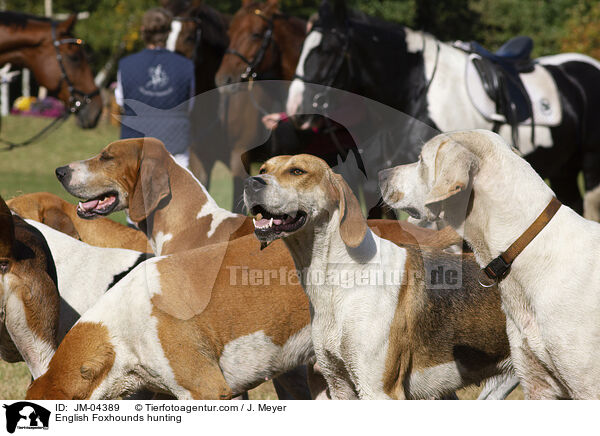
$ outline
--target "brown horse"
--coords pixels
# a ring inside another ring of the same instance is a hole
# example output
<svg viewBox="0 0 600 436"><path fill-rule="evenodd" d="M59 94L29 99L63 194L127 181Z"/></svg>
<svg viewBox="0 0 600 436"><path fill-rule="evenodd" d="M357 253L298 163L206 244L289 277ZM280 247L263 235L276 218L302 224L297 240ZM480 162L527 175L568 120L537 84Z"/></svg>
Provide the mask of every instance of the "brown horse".
<svg viewBox="0 0 600 436"><path fill-rule="evenodd" d="M218 86L226 85L250 79L275 79L292 80L301 51L306 32L306 22L300 18L288 16L281 13L278 6L279 0L269 0L265 3L260 3L244 0L242 8L235 14L229 28L230 43L215 79Z"/></svg>
<svg viewBox="0 0 600 436"><path fill-rule="evenodd" d="M233 17L228 29L229 45L215 79L217 86L257 79L277 79L292 80L301 50L306 28L306 22L300 18L285 16L279 9L277 0L268 0L265 4L244 0L242 7ZM238 94L230 92L221 93L221 120L224 132L223 141L228 146L218 150L222 156L216 156L216 151L204 150L201 159L205 172L210 172L215 159L222 160L230 167L234 180L234 202L238 201L241 197L243 179L247 176L245 166L242 162L242 157L250 144L257 144L257 138L268 137L261 121L264 114L259 108L262 101L285 100L284 96L263 95L263 91L255 86L253 93ZM234 91L234 87L229 87L228 91Z"/></svg>
<svg viewBox="0 0 600 436"><path fill-rule="evenodd" d="M73 37L72 30L76 20L75 14L63 22L58 23L49 19L15 12L0 12L0 66L10 62L13 66L30 68L39 85L46 87L51 95L55 95L66 104L68 110L76 115L79 126L83 128L95 128L102 109L102 102L82 46L82 40Z"/></svg>

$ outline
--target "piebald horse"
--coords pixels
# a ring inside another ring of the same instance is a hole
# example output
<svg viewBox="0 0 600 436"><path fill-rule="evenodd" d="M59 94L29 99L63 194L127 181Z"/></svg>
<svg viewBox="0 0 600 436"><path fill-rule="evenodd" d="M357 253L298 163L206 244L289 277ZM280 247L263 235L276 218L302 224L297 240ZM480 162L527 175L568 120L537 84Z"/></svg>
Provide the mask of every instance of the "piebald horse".
<svg viewBox="0 0 600 436"><path fill-rule="evenodd" d="M290 87L287 104L288 115L314 114L314 107L336 102L327 102L327 94L315 95L306 84L310 82L346 90L391 106L440 131L482 128L491 130L495 124L480 113L471 101L465 76L469 60L469 54L428 34L346 10L345 2L324 0L321 5L318 20L306 38L296 72L296 77ZM535 63L543 69L549 81L554 81L562 117L559 123L551 127L535 124L535 135L531 135L531 126L523 125L519 127L519 150L538 173L549 180L560 201L578 211L588 219L600 220L600 124L596 121L600 113L600 62L581 54L567 53L535 59ZM422 137L420 141L389 145L396 148L394 161L389 166L413 161L427 137ZM583 171L586 192L583 202L578 189L577 176ZM511 128L504 124L498 132L511 142ZM380 168L367 168L371 173ZM310 127L310 119L303 124Z"/></svg>
<svg viewBox="0 0 600 436"><path fill-rule="evenodd" d="M50 94L56 96L63 101L70 112L76 114L78 125L83 128L95 128L102 110L102 101L84 52L82 40L74 37L72 31L76 21L76 14L60 23L45 18L14 12L0 12L0 66L9 63L18 68L25 67L31 70L37 82L48 89Z"/></svg>

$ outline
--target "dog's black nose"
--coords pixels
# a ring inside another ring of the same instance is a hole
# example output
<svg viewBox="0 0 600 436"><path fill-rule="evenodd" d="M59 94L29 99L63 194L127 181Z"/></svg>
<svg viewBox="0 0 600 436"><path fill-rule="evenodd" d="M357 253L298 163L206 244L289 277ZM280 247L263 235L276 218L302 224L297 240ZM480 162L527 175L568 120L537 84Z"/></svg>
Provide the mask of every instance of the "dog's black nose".
<svg viewBox="0 0 600 436"><path fill-rule="evenodd" d="M245 185L244 187L246 191L248 191L253 192L262 190L267 184L266 182L262 177L258 176L253 176L255 177L250 177L245 180Z"/></svg>
<svg viewBox="0 0 600 436"><path fill-rule="evenodd" d="M71 173L71 169L67 166L64 166L56 168L55 173L57 177L61 182L65 180L70 174Z"/></svg>

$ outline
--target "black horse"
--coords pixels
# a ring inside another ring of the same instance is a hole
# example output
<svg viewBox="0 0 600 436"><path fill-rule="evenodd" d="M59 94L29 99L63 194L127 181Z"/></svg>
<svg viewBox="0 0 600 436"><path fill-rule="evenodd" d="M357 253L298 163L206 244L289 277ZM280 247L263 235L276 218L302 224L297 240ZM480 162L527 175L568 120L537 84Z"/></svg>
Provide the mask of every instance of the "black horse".
<svg viewBox="0 0 600 436"><path fill-rule="evenodd" d="M318 19L305 41L295 79L290 88L287 106L288 114L298 114L297 123L310 128L310 119L300 114L312 114L315 107L329 106L329 110L335 110L335 101L328 101L327 93L314 94L306 83L315 83L346 90L391 106L440 131L497 127L500 134L510 141L513 136L509 125L488 119L472 104L465 76L471 54L452 45L441 42L428 34L347 10L345 2L324 0L321 5ZM580 213L584 210L587 218L600 220L600 125L596 120L600 112L600 63L584 55L570 53L529 60L531 69L547 77L546 89L554 89L557 103L555 108L562 114L557 123L545 126L530 120L530 124L518 126L519 143L515 144L524 156L542 177L548 178L559 199ZM426 137L419 137L420 141L404 141L393 146L399 148L392 165L413 161ZM582 170L584 175L586 196L582 202L576 179Z"/></svg>

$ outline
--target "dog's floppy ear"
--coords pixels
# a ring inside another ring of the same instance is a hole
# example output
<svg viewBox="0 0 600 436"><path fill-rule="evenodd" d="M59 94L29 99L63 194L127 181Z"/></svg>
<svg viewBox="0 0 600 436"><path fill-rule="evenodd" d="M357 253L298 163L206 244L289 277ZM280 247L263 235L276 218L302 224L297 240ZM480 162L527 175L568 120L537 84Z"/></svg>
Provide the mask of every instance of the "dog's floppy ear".
<svg viewBox="0 0 600 436"><path fill-rule="evenodd" d="M154 138L144 138L143 148L141 153L139 174L137 180L133 193L129 201L129 217L135 222L140 222L147 218L158 206L161 201L170 194L170 182L167 167L169 156L162 142Z"/></svg>
<svg viewBox="0 0 600 436"><path fill-rule="evenodd" d="M425 204L428 205L440 202L449 198L465 190L469 186L471 178L477 169L477 160L475 155L465 148L454 142L446 141L441 144L436 154L435 163L435 176L433 186L426 199Z"/></svg>
<svg viewBox="0 0 600 436"><path fill-rule="evenodd" d="M15 236L14 223L11 211L2 198L0 196L0 258L8 259L12 257L15 243Z"/></svg>
<svg viewBox="0 0 600 436"><path fill-rule="evenodd" d="M349 187L345 180L340 175L332 173L332 182L337 192L336 195L338 198L338 206L340 213L340 220L339 229L340 235L345 244L350 247L356 247L360 245L366 235L367 227L367 223L364 217L358 200Z"/></svg>

